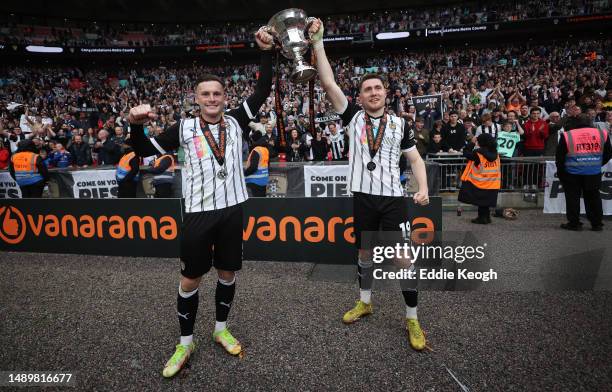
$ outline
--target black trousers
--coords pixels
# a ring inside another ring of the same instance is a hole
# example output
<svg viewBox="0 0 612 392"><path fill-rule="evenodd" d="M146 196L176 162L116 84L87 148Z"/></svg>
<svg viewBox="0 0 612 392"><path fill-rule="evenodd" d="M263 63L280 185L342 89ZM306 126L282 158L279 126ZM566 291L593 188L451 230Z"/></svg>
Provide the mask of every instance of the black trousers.
<svg viewBox="0 0 612 392"><path fill-rule="evenodd" d="M247 188L251 191L251 195L254 197L266 197L266 186L262 186L251 183L247 183Z"/></svg>
<svg viewBox="0 0 612 392"><path fill-rule="evenodd" d="M162 183L154 185L155 189L155 198L171 198L172 196L172 183Z"/></svg>
<svg viewBox="0 0 612 392"><path fill-rule="evenodd" d="M584 201L587 218L593 226L598 226L602 224L603 213L602 204L600 193L601 181L601 175L576 175L564 173L560 179L564 189L566 204L566 214L568 222L573 225L578 224L580 212L580 199L582 194Z"/></svg>
<svg viewBox="0 0 612 392"><path fill-rule="evenodd" d="M21 194L22 194L22 198L42 198L42 194L44 189L45 183L44 181L40 181L38 182L30 185L20 186Z"/></svg>
<svg viewBox="0 0 612 392"><path fill-rule="evenodd" d="M118 198L136 198L137 188L137 182L132 180L127 180L129 181L122 181L118 182Z"/></svg>

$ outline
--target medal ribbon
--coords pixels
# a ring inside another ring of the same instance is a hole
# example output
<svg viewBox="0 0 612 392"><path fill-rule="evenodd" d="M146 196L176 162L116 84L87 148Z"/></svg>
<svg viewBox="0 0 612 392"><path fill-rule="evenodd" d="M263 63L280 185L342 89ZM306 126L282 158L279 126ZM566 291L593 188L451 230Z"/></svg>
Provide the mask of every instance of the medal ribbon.
<svg viewBox="0 0 612 392"><path fill-rule="evenodd" d="M370 116L365 111L364 113L366 125L366 133L370 155L372 159L373 159L379 149L382 142L383 137L387 122L387 113L385 108L385 110L379 124L378 131L375 140L373 133L373 125Z"/></svg>
<svg viewBox="0 0 612 392"><path fill-rule="evenodd" d="M199 121L205 125L202 129L203 134L207 141L211 149L216 160L220 166L223 166L225 160L226 140L226 125L223 115L219 124L219 144L217 144L212 133L208 124L201 116Z"/></svg>

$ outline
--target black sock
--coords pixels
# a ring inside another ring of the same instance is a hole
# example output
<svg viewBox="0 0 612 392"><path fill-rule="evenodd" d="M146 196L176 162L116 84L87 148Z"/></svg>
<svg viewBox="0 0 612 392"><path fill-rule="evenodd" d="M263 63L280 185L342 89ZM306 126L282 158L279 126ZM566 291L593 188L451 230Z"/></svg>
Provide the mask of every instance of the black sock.
<svg viewBox="0 0 612 392"><path fill-rule="evenodd" d="M358 259L358 270L359 286L361 290L371 290L372 286L373 278L373 262L364 262Z"/></svg>
<svg viewBox="0 0 612 392"><path fill-rule="evenodd" d="M418 299L418 290L416 289L411 289L407 290L402 290L402 294L404 298L406 305L410 307L417 307Z"/></svg>
<svg viewBox="0 0 612 392"><path fill-rule="evenodd" d="M410 307L416 307L418 300L418 270L414 264L408 269L414 273L414 279L408 279L408 278L400 280L400 286L406 305Z"/></svg>
<svg viewBox="0 0 612 392"><path fill-rule="evenodd" d="M216 310L216 321L221 322L226 322L230 311L232 302L234 298L235 290L235 278L230 282L224 281L220 279L218 280L216 290L215 296Z"/></svg>
<svg viewBox="0 0 612 392"><path fill-rule="evenodd" d="M177 310L181 333L181 336L189 336L193 334L193 332L199 301L198 288L190 292L184 292L179 284L179 292L177 298Z"/></svg>

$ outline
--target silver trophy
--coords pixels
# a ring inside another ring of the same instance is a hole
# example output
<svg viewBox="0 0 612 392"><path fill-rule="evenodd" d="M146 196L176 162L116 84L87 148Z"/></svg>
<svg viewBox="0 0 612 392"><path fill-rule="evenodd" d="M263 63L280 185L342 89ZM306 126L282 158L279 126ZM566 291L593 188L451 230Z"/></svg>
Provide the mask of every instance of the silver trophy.
<svg viewBox="0 0 612 392"><path fill-rule="evenodd" d="M316 77L317 71L304 60L303 55L309 49L309 43L307 38L305 38L305 30L317 18L308 17L302 9L292 8L278 12L269 21L266 29L275 39L281 48L281 53L287 58L294 61L294 69L290 77L292 82L297 83L304 83Z"/></svg>

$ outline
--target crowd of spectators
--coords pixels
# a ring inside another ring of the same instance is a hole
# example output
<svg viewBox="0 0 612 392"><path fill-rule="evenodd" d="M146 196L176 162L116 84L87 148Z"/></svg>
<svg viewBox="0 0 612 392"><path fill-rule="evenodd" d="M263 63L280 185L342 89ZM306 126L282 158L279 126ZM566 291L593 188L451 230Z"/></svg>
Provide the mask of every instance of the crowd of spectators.
<svg viewBox="0 0 612 392"><path fill-rule="evenodd" d="M22 16L14 16L5 20L0 31L0 43L9 44L44 44L70 46L150 46L212 44L250 41L254 31L267 22L266 20L244 22L195 24L125 23L70 20L61 19L31 20ZM586 15L609 12L609 0L538 0L516 1L503 0L495 3L469 2L444 6L349 14L320 16L324 21L326 35L333 35L351 33L373 33L422 28L446 27L494 22L507 22L546 17Z"/></svg>
<svg viewBox="0 0 612 392"><path fill-rule="evenodd" d="M386 76L389 84L388 110L405 118L415 128L419 151L424 154L442 151L459 152L470 136L483 132L496 134L502 127L522 133L523 144L517 155L552 155L558 138L549 136L562 131L564 118L580 112L588 112L595 123L609 131L611 122L612 92L609 76L610 40L586 41L553 42L538 45L516 44L492 48L471 48L429 51L361 58L340 58L332 62L338 84L350 99L357 100L357 86L360 76L367 72L377 72ZM154 106L161 116L145 128L148 135L157 135L181 118L198 114L193 98L194 83L203 72L220 75L226 82L227 108L235 107L254 90L257 65L211 67L186 65L177 67L152 67L99 69L16 67L4 68L0 74L0 165L6 165L5 155L14 152L20 140L32 137L49 167L86 166L94 164L116 164L121 157L121 148L130 137L127 116L130 107L145 102ZM314 97L308 97L306 86L297 86L287 81L290 68L287 64L279 70L282 113L275 113L274 91L250 126L252 131L264 134L274 157L280 156L289 161L343 159L349 154L341 122L335 121L321 89L316 84ZM441 94L444 115L434 110L417 110L413 101L416 96ZM308 111L310 98L315 100L315 132L311 135ZM277 125L279 115L284 126L286 145L282 147Z"/></svg>

